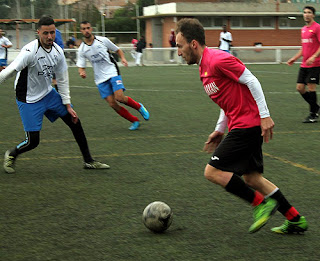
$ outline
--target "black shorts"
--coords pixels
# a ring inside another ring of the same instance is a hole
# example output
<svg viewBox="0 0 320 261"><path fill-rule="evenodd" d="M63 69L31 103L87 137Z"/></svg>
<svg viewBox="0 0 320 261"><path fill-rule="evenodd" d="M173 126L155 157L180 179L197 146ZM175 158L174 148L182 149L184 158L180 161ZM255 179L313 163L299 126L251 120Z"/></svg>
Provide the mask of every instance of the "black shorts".
<svg viewBox="0 0 320 261"><path fill-rule="evenodd" d="M319 84L320 67L316 67L306 68L300 67L299 73L298 76L297 83L302 83L306 85L306 84L310 83Z"/></svg>
<svg viewBox="0 0 320 261"><path fill-rule="evenodd" d="M263 161L262 148L263 138L261 135L261 126L251 128L243 129L234 129L229 132L225 138L219 145L214 152L208 164L220 170L235 173L238 175L248 174L254 172L263 173Z"/></svg>

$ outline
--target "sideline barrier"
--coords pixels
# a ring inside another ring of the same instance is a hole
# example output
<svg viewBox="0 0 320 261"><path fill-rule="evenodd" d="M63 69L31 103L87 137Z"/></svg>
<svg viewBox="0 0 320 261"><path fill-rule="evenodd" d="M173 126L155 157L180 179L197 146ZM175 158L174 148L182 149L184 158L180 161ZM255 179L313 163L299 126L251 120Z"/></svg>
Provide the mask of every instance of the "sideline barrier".
<svg viewBox="0 0 320 261"><path fill-rule="evenodd" d="M296 54L301 47L299 46L258 46L260 47L252 46L248 47L244 46L242 47L232 47L231 53L242 61L247 64L277 64L284 63L290 58ZM177 48L145 48L143 54L143 64L148 66L155 65L178 65L185 64L183 59L177 55ZM76 61L77 49L65 49L65 54L67 58L68 65L71 67L76 66L69 57L73 57ZM134 59L131 54L133 48L129 47L120 47L123 51L128 62L130 66L135 66ZM13 50L9 49L8 54L8 62L11 63L18 54L20 50ZM170 54L173 50L174 54L174 60L170 62ZM89 67L91 66L88 61L87 66ZM257 53L257 47L260 50Z"/></svg>

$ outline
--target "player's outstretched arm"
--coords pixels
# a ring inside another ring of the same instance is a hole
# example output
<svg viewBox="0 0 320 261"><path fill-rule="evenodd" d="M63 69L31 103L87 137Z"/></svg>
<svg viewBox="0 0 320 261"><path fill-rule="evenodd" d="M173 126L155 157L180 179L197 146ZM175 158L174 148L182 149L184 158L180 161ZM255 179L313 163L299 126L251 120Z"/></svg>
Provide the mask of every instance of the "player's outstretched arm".
<svg viewBox="0 0 320 261"><path fill-rule="evenodd" d="M11 64L0 72L0 84L4 82L7 79L13 76L16 72L15 68L12 62Z"/></svg>

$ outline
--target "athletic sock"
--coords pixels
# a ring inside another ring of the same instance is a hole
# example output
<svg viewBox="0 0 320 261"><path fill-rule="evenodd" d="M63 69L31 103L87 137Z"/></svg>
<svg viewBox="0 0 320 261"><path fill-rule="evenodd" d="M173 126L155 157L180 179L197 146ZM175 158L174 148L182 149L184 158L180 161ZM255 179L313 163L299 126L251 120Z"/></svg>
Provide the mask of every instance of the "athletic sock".
<svg viewBox="0 0 320 261"><path fill-rule="evenodd" d="M116 112L119 114L119 115L131 122L135 122L140 120L135 116L132 115L128 110L121 106L120 105L120 110Z"/></svg>
<svg viewBox="0 0 320 261"><path fill-rule="evenodd" d="M39 145L40 139L40 131L35 131L31 132L25 132L26 136L26 139L18 145L15 147L9 150L10 151L9 155L15 157L15 158L20 154L24 153L31 150L35 148Z"/></svg>
<svg viewBox="0 0 320 261"><path fill-rule="evenodd" d="M303 97L306 102L310 104L310 94L308 91L302 94L300 95Z"/></svg>
<svg viewBox="0 0 320 261"><path fill-rule="evenodd" d="M139 110L141 106L140 104L131 98L132 97L127 96L128 100L127 105L137 110Z"/></svg>
<svg viewBox="0 0 320 261"><path fill-rule="evenodd" d="M234 173L229 182L225 188L226 190L227 191L245 200L251 204L252 206L256 206L263 202L264 201L264 197L260 192L256 191L255 191L246 184L238 175L235 174Z"/></svg>
<svg viewBox="0 0 320 261"><path fill-rule="evenodd" d="M284 196L281 191L277 188L274 193L269 196L277 201L279 205L278 210L282 215L283 215L290 221L295 222L299 220L300 219L300 215L298 211L292 206L291 205Z"/></svg>
<svg viewBox="0 0 320 261"><path fill-rule="evenodd" d="M88 145L86 137L80 121L80 118L75 125L72 121L71 116L69 113L65 116L61 117L61 118L69 127L70 128L77 143L83 156L84 161L88 163L93 161L93 159L91 156Z"/></svg>
<svg viewBox="0 0 320 261"><path fill-rule="evenodd" d="M314 113L318 113L319 109L319 105L317 103L317 95L315 91L310 91L309 94L310 108L310 112L316 114Z"/></svg>

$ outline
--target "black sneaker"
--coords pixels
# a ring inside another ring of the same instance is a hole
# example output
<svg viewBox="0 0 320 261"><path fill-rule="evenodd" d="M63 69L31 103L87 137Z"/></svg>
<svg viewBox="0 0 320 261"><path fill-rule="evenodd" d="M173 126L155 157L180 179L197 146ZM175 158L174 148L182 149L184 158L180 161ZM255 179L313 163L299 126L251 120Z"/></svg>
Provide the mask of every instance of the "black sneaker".
<svg viewBox="0 0 320 261"><path fill-rule="evenodd" d="M310 113L305 119L303 122L304 123L314 123L318 122L319 115L317 114L319 113Z"/></svg>

